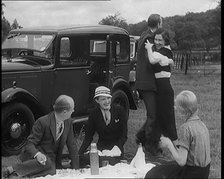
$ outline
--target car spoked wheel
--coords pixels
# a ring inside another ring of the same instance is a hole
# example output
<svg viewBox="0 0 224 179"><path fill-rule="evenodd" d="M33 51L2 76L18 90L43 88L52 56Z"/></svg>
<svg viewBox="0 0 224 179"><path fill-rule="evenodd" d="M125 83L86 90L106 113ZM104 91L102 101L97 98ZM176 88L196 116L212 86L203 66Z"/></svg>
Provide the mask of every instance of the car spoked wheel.
<svg viewBox="0 0 224 179"><path fill-rule="evenodd" d="M129 116L129 101L127 95L122 90L119 90L115 91L112 95L112 104L118 105L123 107L126 112L127 116Z"/></svg>
<svg viewBox="0 0 224 179"><path fill-rule="evenodd" d="M32 111L25 105L21 103L14 103L16 104L11 104L4 107L2 111L2 137L1 135L2 143L2 154L3 156L14 155L19 154L21 151L26 142L26 140L31 131L32 127L34 123L34 117Z"/></svg>

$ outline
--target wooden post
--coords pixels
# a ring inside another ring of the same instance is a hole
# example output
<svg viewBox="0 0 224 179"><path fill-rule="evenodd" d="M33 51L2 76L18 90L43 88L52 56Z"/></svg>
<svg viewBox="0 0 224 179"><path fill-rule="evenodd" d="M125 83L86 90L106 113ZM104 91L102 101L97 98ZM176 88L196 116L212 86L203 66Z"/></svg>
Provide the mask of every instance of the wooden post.
<svg viewBox="0 0 224 179"><path fill-rule="evenodd" d="M203 69L204 73L204 77L205 75L205 63L207 56L206 58L206 54L204 54L203 64L204 70Z"/></svg>
<svg viewBox="0 0 224 179"><path fill-rule="evenodd" d="M182 54L180 67L181 71L183 68L184 58L184 54Z"/></svg>
<svg viewBox="0 0 224 179"><path fill-rule="evenodd" d="M187 53L186 57L185 70L185 76L187 73L189 60L189 55Z"/></svg>

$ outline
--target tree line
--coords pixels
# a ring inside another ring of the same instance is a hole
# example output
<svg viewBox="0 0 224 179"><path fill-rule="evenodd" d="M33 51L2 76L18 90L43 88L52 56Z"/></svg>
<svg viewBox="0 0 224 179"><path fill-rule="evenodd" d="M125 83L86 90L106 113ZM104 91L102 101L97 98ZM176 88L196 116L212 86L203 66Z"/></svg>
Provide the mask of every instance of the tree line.
<svg viewBox="0 0 224 179"><path fill-rule="evenodd" d="M214 9L209 10L205 12L195 13L189 12L182 16L178 15L163 18L163 27L169 31L171 39L171 48L178 50L190 50L195 49L204 50L208 51L213 48L221 48L221 0L218 6ZM126 20L121 16L119 12L114 15L110 15L102 19L98 24L118 26L125 29L132 35L140 36L142 32L147 29L147 19L141 22L134 24L128 24ZM20 28L22 28L18 23L16 19L13 22L11 26L9 22L4 16L4 12L3 7L5 7L5 3L2 3L2 42L8 34L10 30Z"/></svg>
<svg viewBox="0 0 224 179"><path fill-rule="evenodd" d="M213 48L221 48L221 0L218 6L214 9L209 10L205 12L195 13L190 12L186 13L187 14L183 16L177 15L163 18L163 27L169 31L171 39L171 45L172 49L181 50L190 50L195 49L208 51ZM99 24L110 25L121 27L125 29L132 35L140 36L142 32L147 29L147 20L134 24L128 24L125 19L121 17L119 13L114 14L116 15L110 15L100 21Z"/></svg>

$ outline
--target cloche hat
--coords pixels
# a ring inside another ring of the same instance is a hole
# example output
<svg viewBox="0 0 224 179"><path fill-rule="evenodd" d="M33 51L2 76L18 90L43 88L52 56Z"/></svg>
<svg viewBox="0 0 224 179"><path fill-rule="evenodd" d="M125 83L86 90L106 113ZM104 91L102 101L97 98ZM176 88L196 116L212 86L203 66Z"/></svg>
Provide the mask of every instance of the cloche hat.
<svg viewBox="0 0 224 179"><path fill-rule="evenodd" d="M100 86L95 89L95 94L94 99L99 96L112 97L110 91L110 89L104 86Z"/></svg>

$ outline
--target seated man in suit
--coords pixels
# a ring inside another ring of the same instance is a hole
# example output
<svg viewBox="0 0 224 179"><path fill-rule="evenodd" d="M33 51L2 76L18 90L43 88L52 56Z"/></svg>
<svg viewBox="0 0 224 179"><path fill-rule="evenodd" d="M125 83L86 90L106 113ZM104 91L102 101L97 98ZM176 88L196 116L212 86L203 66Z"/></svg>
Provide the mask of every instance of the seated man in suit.
<svg viewBox="0 0 224 179"><path fill-rule="evenodd" d="M24 152L22 152L21 157L22 162L6 168L2 171L3 178L12 175L17 175L20 177L36 177L56 174L56 168L62 168L61 160L62 158L62 152L65 144L67 144L70 156L72 168L78 169L79 165L79 160L77 147L73 132L73 127L71 119L71 115L74 110L74 102L72 98L68 96L64 95L60 95L56 100L54 106L54 111L38 119L33 126L31 134L28 136L27 141Z"/></svg>

